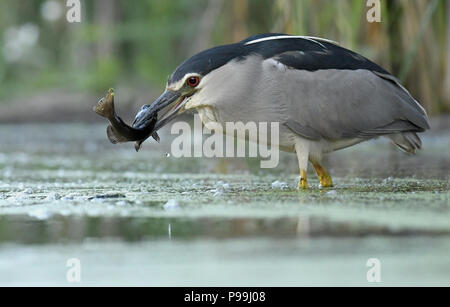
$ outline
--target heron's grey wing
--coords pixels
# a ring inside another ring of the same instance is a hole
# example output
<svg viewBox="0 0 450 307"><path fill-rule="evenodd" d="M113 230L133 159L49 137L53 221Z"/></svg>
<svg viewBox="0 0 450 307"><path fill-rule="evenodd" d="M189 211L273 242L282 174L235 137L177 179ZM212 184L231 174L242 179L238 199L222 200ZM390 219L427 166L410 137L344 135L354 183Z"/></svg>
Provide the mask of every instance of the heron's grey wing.
<svg viewBox="0 0 450 307"><path fill-rule="evenodd" d="M371 62L363 57L358 57L353 53L348 53L346 60L348 65L337 68L326 68L327 59L334 55L325 49L323 52L300 52L290 51L274 56L273 59L287 66L286 74L288 97L294 97L290 102L289 116L286 124L293 131L307 138L314 139L370 138L375 136L409 131L414 132L421 132L429 128L426 114L424 110L418 103L400 84L398 80L385 71L381 70L370 71ZM316 71L310 66L318 62ZM347 57L353 57L353 62Z"/></svg>
<svg viewBox="0 0 450 307"><path fill-rule="evenodd" d="M312 72L293 70L286 71L296 83L291 89L293 97L297 97L290 102L289 116L287 124L290 129L307 138L316 139L368 138L376 136L401 132L421 132L429 127L426 116L408 94L394 84L381 78L368 70L323 70Z"/></svg>

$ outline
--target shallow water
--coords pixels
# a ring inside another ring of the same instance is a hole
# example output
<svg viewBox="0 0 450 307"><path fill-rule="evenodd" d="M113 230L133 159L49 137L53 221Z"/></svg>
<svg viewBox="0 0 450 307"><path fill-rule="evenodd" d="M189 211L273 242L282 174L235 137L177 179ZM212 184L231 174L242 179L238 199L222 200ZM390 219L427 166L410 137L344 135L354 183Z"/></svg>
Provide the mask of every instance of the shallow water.
<svg viewBox="0 0 450 307"><path fill-rule="evenodd" d="M162 133L162 143L146 142L143 151L135 153L132 144L111 146L106 139L104 125L0 125L0 285L72 285L66 281L66 261L71 258L80 258L82 271L81 285L287 285L339 285L366 284L367 262L368 258L378 258L381 263L382 285L412 285L450 284L450 211L448 181L450 165L450 139L448 131L431 132L424 137L424 150L415 156L407 156L396 150L384 139L374 140L330 155L325 162L337 185L331 189L319 189L317 180L311 171L309 182L312 188L306 192L297 190L296 157L291 154L282 154L279 168L260 171L258 159L175 159L166 155L170 150L170 135Z"/></svg>

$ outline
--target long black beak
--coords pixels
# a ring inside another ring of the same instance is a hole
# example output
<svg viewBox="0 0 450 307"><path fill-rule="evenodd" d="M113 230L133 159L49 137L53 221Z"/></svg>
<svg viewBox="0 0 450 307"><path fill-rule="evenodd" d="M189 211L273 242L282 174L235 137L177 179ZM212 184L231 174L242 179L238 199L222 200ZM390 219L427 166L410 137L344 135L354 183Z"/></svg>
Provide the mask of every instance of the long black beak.
<svg viewBox="0 0 450 307"><path fill-rule="evenodd" d="M167 116L163 116L172 110L169 109L172 104L180 99L181 95L179 92L167 90L150 105L144 105L141 109L136 115L135 119L133 123L133 128L139 129L143 129L150 125L153 117L157 111L158 113L158 120L155 126L154 131L156 131L167 123L176 116L176 112L172 112ZM164 113L161 117L159 113ZM171 111L177 111L176 109Z"/></svg>

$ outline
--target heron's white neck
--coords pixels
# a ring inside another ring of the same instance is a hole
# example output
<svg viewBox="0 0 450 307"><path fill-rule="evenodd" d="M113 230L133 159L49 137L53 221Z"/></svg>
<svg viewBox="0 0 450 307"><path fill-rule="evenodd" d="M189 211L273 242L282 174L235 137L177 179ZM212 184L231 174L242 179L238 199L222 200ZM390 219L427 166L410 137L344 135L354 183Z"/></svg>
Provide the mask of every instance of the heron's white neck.
<svg viewBox="0 0 450 307"><path fill-rule="evenodd" d="M197 108L197 110L198 114L204 125L208 127L209 122L210 123L214 123L218 122L218 119L214 111L211 107L206 106L204 107Z"/></svg>

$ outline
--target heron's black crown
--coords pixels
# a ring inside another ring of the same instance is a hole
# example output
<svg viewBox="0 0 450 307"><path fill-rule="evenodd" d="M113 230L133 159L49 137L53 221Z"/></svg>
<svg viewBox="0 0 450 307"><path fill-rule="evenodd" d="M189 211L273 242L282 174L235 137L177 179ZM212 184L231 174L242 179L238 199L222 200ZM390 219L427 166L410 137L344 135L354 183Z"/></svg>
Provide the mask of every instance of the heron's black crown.
<svg viewBox="0 0 450 307"><path fill-rule="evenodd" d="M294 69L312 71L328 69L344 69L348 70L365 69L378 72L385 74L389 74L386 70L362 56L356 53L332 43L320 40L301 38L284 34L277 34L273 33L253 36L237 43L215 47L201 52L184 61L174 72L170 78L168 83L174 83L180 80L188 73L197 73L203 76L233 60L240 61L251 55L255 55L260 56L264 59L273 58L285 65ZM275 39L262 40L254 43L249 43L254 41L271 37ZM289 38L277 39L276 36L291 37Z"/></svg>

